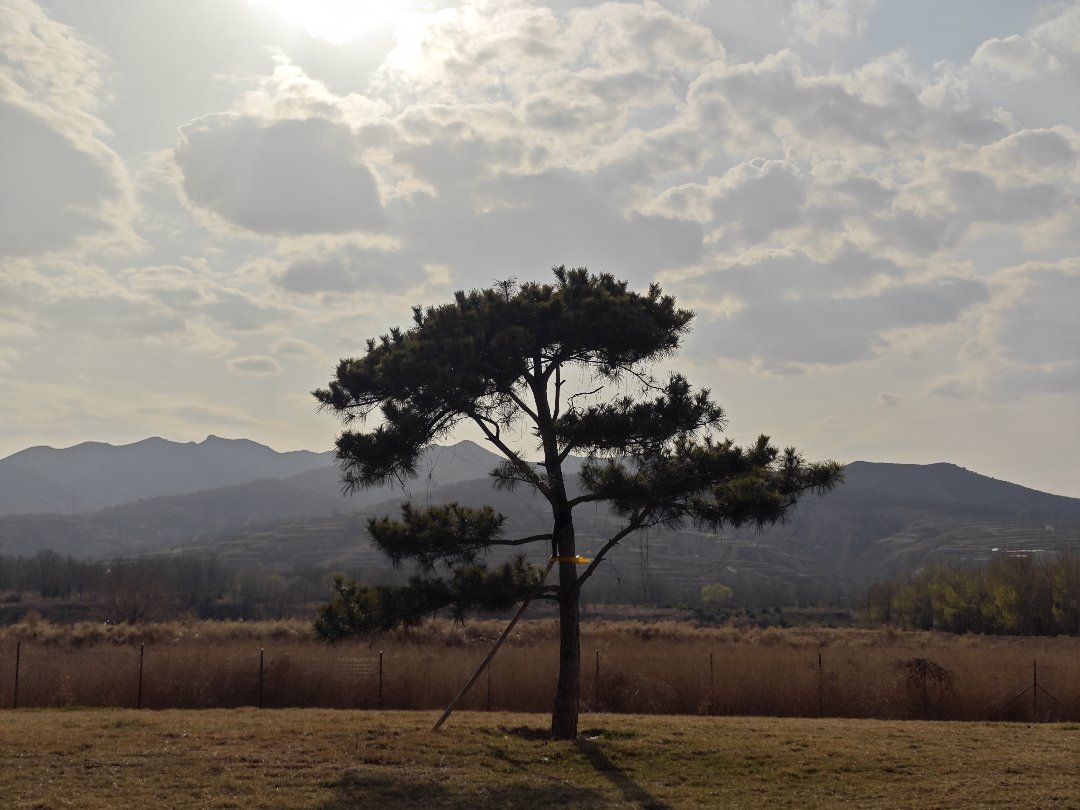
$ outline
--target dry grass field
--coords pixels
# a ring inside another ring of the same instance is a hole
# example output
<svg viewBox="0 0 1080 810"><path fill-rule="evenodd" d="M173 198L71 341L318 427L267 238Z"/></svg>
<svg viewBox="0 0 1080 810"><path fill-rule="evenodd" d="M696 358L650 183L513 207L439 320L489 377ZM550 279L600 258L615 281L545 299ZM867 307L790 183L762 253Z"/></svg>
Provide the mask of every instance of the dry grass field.
<svg viewBox="0 0 1080 810"><path fill-rule="evenodd" d="M682 622L592 622L583 627L582 698L586 711L667 714L832 717L900 719L1080 721L1080 639L988 637L882 631L811 629L705 628ZM499 621L474 621L463 627L443 620L374 640L330 645L313 639L308 623L297 621L257 623L213 622L146 625L56 625L33 620L0 629L0 707L93 707L135 707L140 699L139 674L141 656L143 708L229 708L245 706L430 710L446 706L503 626ZM540 712L548 710L556 672L556 626L552 620L524 621L467 698L464 709ZM18 692L14 683L16 648L20 642Z"/></svg>
<svg viewBox="0 0 1080 810"><path fill-rule="evenodd" d="M996 637L850 630L699 627L681 622L594 622L583 627L582 699L585 711L654 714L859 717L887 719L1036 720L1080 720L1080 639ZM501 629L500 622L431 622L417 629L363 642L328 645L313 638L306 622L208 622L141 625L61 625L33 620L0 629L0 706L59 707L225 708L243 706L430 710L447 705ZM523 622L462 706L475 711L544 712L548 709L556 676L556 627L554 621Z"/></svg>
<svg viewBox="0 0 1080 810"><path fill-rule="evenodd" d="M532 714L466 713L454 715L440 734L429 731L436 713L240 709L200 711L54 710L6 711L0 718L0 793L7 808L111 808L123 806L185 808L550 808L969 808L1080 807L1080 725L1043 725L758 718L675 717L600 714L584 719L582 737L575 743L545 741L546 717Z"/></svg>

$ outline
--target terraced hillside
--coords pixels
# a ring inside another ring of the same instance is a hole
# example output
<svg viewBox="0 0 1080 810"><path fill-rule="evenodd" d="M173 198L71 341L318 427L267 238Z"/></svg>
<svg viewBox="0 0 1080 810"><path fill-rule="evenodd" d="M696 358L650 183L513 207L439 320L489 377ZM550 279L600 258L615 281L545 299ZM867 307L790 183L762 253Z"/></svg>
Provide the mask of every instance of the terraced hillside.
<svg viewBox="0 0 1080 810"><path fill-rule="evenodd" d="M1080 525L1074 523L1056 524L1019 518L1009 519L962 519L944 520L940 518L927 517L912 522L902 532L876 540L860 558L856 575L862 580L891 579L922 567L929 561L936 560L959 565L981 565L997 554L1043 555L1080 551Z"/></svg>
<svg viewBox="0 0 1080 810"><path fill-rule="evenodd" d="M1080 500L1050 495L975 474L950 464L906 465L860 463L848 465L846 484L826 496L801 503L790 521L760 534L748 531L713 534L692 530L654 532L627 538L599 571L589 590L595 599L672 601L695 600L703 584L728 584L742 599L769 604L844 601L872 582L904 576L936 560L975 565L1002 553L1046 554L1080 549ZM106 558L154 553L214 554L231 563L286 571L295 567L360 570L372 581L396 582L409 572L395 571L371 546L365 530L368 516L396 513L403 494L380 490L342 498L334 467L322 467L282 480L264 480L175 497L150 499L80 515L28 515L0 517L0 553L29 555L46 548L81 557ZM549 527L547 504L527 491L497 492L483 476L495 457L475 444L464 444L440 449L425 473L409 483L407 495L422 503L490 504L507 516L506 535L513 537L545 532ZM575 521L582 555L593 553L614 530L616 520L600 506L579 508ZM533 561L543 563L549 551L540 544L528 550Z"/></svg>

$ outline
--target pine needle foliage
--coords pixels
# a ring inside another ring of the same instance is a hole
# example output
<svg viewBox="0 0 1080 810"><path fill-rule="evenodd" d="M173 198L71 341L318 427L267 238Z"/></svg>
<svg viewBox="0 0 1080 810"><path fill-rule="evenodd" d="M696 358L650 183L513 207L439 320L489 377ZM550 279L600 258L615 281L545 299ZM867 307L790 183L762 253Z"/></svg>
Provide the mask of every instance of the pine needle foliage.
<svg viewBox="0 0 1080 810"><path fill-rule="evenodd" d="M376 519L369 526L374 541L397 564L414 560L419 574L405 588L365 590L341 583L335 603L352 599L354 606L327 607L320 618L331 632L361 632L417 621L422 610L504 607L508 601L538 595L556 599L560 610L560 672L553 715L554 737L576 736L580 660L578 617L579 591L611 549L634 532L652 527L768 525L784 519L802 494L830 490L842 477L835 462L809 463L793 447L780 451L764 435L746 449L720 438L726 416L705 389L696 390L677 372L658 380L653 369L676 353L694 315L654 284L639 294L609 274L557 267L553 283L504 281L483 289L456 293L453 302L413 311L413 325L368 341L365 355L341 360L328 387L313 392L321 407L336 414L347 427L335 442L345 491L405 480L414 474L421 452L465 422L473 423L505 460L492 473L496 486L510 489L523 485L538 491L551 506L552 532L529 537L504 538L502 517L489 508L473 509L452 504L419 509L406 504L400 520ZM579 505L603 502L623 521L583 570L577 569L573 512ZM546 586L522 558L490 571L479 559L494 546L519 546L547 541L558 562L558 585ZM530 462L506 438L525 426L543 460ZM570 454L584 458L578 481L569 481L563 469ZM379 424L364 430L373 415Z"/></svg>

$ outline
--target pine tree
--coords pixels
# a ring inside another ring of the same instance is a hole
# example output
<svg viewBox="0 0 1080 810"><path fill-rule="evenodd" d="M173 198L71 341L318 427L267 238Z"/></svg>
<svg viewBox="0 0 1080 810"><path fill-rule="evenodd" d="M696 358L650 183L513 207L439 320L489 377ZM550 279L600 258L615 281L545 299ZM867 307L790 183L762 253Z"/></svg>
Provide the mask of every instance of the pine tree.
<svg viewBox="0 0 1080 810"><path fill-rule="evenodd" d="M346 491L403 480L414 474L422 451L466 421L475 425L505 460L491 473L498 488L532 487L551 507L551 533L521 538L503 538L503 517L492 510L449 505L419 509L407 504L400 520L372 519L369 529L376 544L394 561L414 560L418 573L405 587L366 589L340 581L337 600L321 612L319 630L330 637L414 623L438 608L504 607L539 592L558 601L560 625L560 667L553 708L552 736L572 740L577 734L580 668L579 593L610 550L629 534L654 527L767 525L783 519L802 493L827 491L841 479L840 466L833 462L808 463L792 448L780 452L765 435L745 449L719 437L726 418L707 390L694 390L679 373L657 380L655 365L675 354L693 316L654 284L642 295L610 275L558 267L552 284L501 282L489 288L456 293L454 302L413 312L414 325L368 341L365 355L341 361L328 387L313 392L323 408L334 412L347 426L335 444ZM578 558L573 518L575 507L602 501L622 522L587 565ZM480 561L486 549L547 542L558 566L557 585L545 586L541 571L520 559L492 570ZM533 463L507 439L523 422L534 437L541 461ZM569 481L564 469L571 454L585 458L578 481ZM371 430L354 429L377 411L380 423Z"/></svg>

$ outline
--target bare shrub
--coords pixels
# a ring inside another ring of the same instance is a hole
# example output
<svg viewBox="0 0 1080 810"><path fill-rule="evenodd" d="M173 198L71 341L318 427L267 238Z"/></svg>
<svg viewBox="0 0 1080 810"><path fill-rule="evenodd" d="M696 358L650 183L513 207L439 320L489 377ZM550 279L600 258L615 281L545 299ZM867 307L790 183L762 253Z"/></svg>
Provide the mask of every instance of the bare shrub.
<svg viewBox="0 0 1080 810"><path fill-rule="evenodd" d="M935 716L941 716L945 706L951 704L955 696L955 674L926 657L913 657L896 662L902 686L913 706L913 715L925 718L930 717L932 711Z"/></svg>

